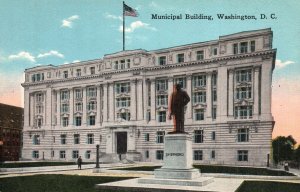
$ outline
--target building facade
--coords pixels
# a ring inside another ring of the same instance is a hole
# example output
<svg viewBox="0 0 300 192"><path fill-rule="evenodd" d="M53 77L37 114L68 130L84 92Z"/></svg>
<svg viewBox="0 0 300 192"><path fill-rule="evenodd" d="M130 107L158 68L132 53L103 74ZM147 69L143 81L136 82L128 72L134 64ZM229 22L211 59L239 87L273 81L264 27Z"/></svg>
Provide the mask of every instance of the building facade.
<svg viewBox="0 0 300 192"><path fill-rule="evenodd" d="M23 108L4 104L0 103L0 162L7 161L18 161L21 156L22 137L23 121Z"/></svg>
<svg viewBox="0 0 300 192"><path fill-rule="evenodd" d="M191 102L187 105L185 113L185 131L193 136L193 157L195 163L201 163L266 166L271 148L271 139L274 122L271 112L271 90L272 72L275 65L276 49L272 49L272 29L262 29L221 36L216 40L179 46L151 51L141 50L124 51L106 55L100 59L56 66L51 65L35 67L25 70L24 94L24 137L23 158L28 159L75 160L80 154L84 161L95 161L96 144L99 144L103 157L116 154L121 154L128 159L134 160L158 162L163 160L164 136L167 132L172 130L172 122L167 119L168 97L172 91L173 85L179 83L191 98Z"/></svg>

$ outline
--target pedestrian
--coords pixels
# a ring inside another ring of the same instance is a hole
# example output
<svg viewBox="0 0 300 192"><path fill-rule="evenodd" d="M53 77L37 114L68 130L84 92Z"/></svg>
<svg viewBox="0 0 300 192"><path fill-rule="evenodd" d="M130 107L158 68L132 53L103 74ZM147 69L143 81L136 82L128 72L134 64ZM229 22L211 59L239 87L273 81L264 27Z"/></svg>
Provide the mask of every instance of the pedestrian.
<svg viewBox="0 0 300 192"><path fill-rule="evenodd" d="M81 156L79 156L78 161L77 159L78 169L80 169L81 171L82 160Z"/></svg>
<svg viewBox="0 0 300 192"><path fill-rule="evenodd" d="M289 165L287 161L284 163L284 167L285 171L289 171Z"/></svg>

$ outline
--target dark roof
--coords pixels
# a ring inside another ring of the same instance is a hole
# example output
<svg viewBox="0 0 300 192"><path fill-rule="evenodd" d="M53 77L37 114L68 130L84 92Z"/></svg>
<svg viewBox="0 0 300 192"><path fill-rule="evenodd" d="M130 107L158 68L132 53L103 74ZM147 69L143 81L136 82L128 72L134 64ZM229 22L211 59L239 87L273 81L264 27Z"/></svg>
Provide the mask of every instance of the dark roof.
<svg viewBox="0 0 300 192"><path fill-rule="evenodd" d="M13 128L22 129L23 125L23 116L24 110L22 107L18 107L0 103L0 127L5 128Z"/></svg>

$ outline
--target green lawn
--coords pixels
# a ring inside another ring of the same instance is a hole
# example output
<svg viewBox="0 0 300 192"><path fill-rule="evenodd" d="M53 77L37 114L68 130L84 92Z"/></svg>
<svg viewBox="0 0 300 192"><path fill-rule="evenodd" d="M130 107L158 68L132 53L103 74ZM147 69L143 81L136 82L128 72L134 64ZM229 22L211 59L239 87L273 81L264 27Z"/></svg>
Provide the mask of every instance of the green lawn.
<svg viewBox="0 0 300 192"><path fill-rule="evenodd" d="M72 165L76 165L76 163L74 162L25 162L21 163L0 163L0 168L13 168L30 167L35 167L52 166L59 166ZM85 163L82 164L92 164L94 163L90 163L87 162Z"/></svg>
<svg viewBox="0 0 300 192"><path fill-rule="evenodd" d="M265 181L244 181L241 186L240 186L236 192L299 192L300 190L300 184L290 183L279 182Z"/></svg>
<svg viewBox="0 0 300 192"><path fill-rule="evenodd" d="M223 173L230 174L249 175L259 175L278 176L294 176L293 174L283 171L277 171L271 170L264 168L243 167L232 167L228 166L212 165L194 165L194 167L200 169L202 174L203 173ZM126 170L145 171L155 171L153 170L161 167L159 166L142 166L140 167L139 167L120 168L120 170Z"/></svg>
<svg viewBox="0 0 300 192"><path fill-rule="evenodd" d="M110 182L127 179L131 179L133 178L119 177L107 177L87 176L65 175L35 175L33 176L25 176L4 178L0 178L0 191L3 192L94 192L98 191L94 188L95 184L98 184ZM105 190L105 192L114 192L109 190Z"/></svg>

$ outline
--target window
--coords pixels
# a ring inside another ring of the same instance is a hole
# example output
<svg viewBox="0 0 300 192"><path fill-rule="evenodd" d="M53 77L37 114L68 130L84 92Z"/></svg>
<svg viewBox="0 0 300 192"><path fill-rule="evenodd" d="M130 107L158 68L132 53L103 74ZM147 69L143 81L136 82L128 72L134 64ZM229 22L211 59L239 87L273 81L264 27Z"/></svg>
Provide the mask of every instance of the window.
<svg viewBox="0 0 300 192"><path fill-rule="evenodd" d="M216 102L217 100L217 90L215 88L213 91L213 101Z"/></svg>
<svg viewBox="0 0 300 192"><path fill-rule="evenodd" d="M145 133L145 141L150 141L150 134L149 133Z"/></svg>
<svg viewBox="0 0 300 192"><path fill-rule="evenodd" d="M131 60L129 59L127 59L126 62L126 68L130 68L130 64Z"/></svg>
<svg viewBox="0 0 300 192"><path fill-rule="evenodd" d="M80 89L75 89L75 99L81 99L82 97L82 90Z"/></svg>
<svg viewBox="0 0 300 192"><path fill-rule="evenodd" d="M80 135L78 134L74 134L74 144L80 144Z"/></svg>
<svg viewBox="0 0 300 192"><path fill-rule="evenodd" d="M88 97L96 97L97 96L96 92L96 88L94 87L88 87L87 94Z"/></svg>
<svg viewBox="0 0 300 192"><path fill-rule="evenodd" d="M166 65L166 56L162 56L160 57L159 58L159 65Z"/></svg>
<svg viewBox="0 0 300 192"><path fill-rule="evenodd" d="M194 160L203 160L203 151L201 150L194 150Z"/></svg>
<svg viewBox="0 0 300 192"><path fill-rule="evenodd" d="M91 75L95 74L95 67L90 67L90 73Z"/></svg>
<svg viewBox="0 0 300 192"><path fill-rule="evenodd" d="M116 106L117 108L122 107L130 107L130 97L124 97L120 98L117 98L116 101Z"/></svg>
<svg viewBox="0 0 300 192"><path fill-rule="evenodd" d="M61 111L62 113L66 113L69 112L69 104L63 103L62 106Z"/></svg>
<svg viewBox="0 0 300 192"><path fill-rule="evenodd" d="M47 72L47 78L51 78L51 72Z"/></svg>
<svg viewBox="0 0 300 192"><path fill-rule="evenodd" d="M119 119L123 119L127 121L131 120L130 119L130 113L128 112L125 112L121 113L117 113L117 118Z"/></svg>
<svg viewBox="0 0 300 192"><path fill-rule="evenodd" d="M36 96L36 102L43 102L43 94L41 93L37 93Z"/></svg>
<svg viewBox="0 0 300 192"><path fill-rule="evenodd" d="M36 108L36 114L42 114L43 112L43 106L41 105L37 105Z"/></svg>
<svg viewBox="0 0 300 192"><path fill-rule="evenodd" d="M63 127L67 127L69 124L69 118L67 117L63 117Z"/></svg>
<svg viewBox="0 0 300 192"><path fill-rule="evenodd" d="M36 159L40 158L39 157L39 151L33 151L32 153L32 157Z"/></svg>
<svg viewBox="0 0 300 192"><path fill-rule="evenodd" d="M238 54L238 44L236 43L234 44L233 45L233 54Z"/></svg>
<svg viewBox="0 0 300 192"><path fill-rule="evenodd" d="M164 143L164 138L165 132L163 131L157 131L157 143Z"/></svg>
<svg viewBox="0 0 300 192"><path fill-rule="evenodd" d="M211 152L211 159L215 159L215 151L213 149Z"/></svg>
<svg viewBox="0 0 300 192"><path fill-rule="evenodd" d="M118 63L118 61L115 61L114 64L114 69L117 70L119 68Z"/></svg>
<svg viewBox="0 0 300 192"><path fill-rule="evenodd" d="M118 94L123 93L129 93L130 91L130 84L129 82L127 83L119 83L115 84L116 93Z"/></svg>
<svg viewBox="0 0 300 192"><path fill-rule="evenodd" d="M179 63L184 62L184 54L182 53L180 54L178 54L177 57L177 62Z"/></svg>
<svg viewBox="0 0 300 192"><path fill-rule="evenodd" d="M158 122L166 122L166 111L159 111L158 114Z"/></svg>
<svg viewBox="0 0 300 192"><path fill-rule="evenodd" d="M212 110L212 119L215 120L217 115L217 108L215 105Z"/></svg>
<svg viewBox="0 0 300 192"><path fill-rule="evenodd" d="M88 104L88 109L89 111L96 110L96 101L90 101Z"/></svg>
<svg viewBox="0 0 300 192"><path fill-rule="evenodd" d="M235 118L238 119L251 119L252 117L252 106L236 106L235 109Z"/></svg>
<svg viewBox="0 0 300 192"><path fill-rule="evenodd" d="M238 161L248 161L248 151L246 150L239 150L237 151Z"/></svg>
<svg viewBox="0 0 300 192"><path fill-rule="evenodd" d="M196 52L197 56L197 60L203 60L204 58L204 51L202 50L200 51L198 51Z"/></svg>
<svg viewBox="0 0 300 192"><path fill-rule="evenodd" d="M182 77L180 78L175 78L174 84L180 84L181 86L181 88L186 89L186 78Z"/></svg>
<svg viewBox="0 0 300 192"><path fill-rule="evenodd" d="M206 85L206 75L201 75L197 76L194 76L193 79L193 83L194 87L205 87Z"/></svg>
<svg viewBox="0 0 300 192"><path fill-rule="evenodd" d="M42 120L42 118L38 118L37 120L36 118L37 127L39 127L39 129L42 125L43 118Z"/></svg>
<svg viewBox="0 0 300 192"><path fill-rule="evenodd" d="M250 45L251 52L255 52L255 41L252 41L251 40Z"/></svg>
<svg viewBox="0 0 300 192"><path fill-rule="evenodd" d="M196 121L203 120L204 120L204 109L195 109L195 119Z"/></svg>
<svg viewBox="0 0 300 192"><path fill-rule="evenodd" d="M240 53L247 53L248 51L248 42L241 42L240 45Z"/></svg>
<svg viewBox="0 0 300 192"><path fill-rule="evenodd" d="M61 136L61 144L66 144L66 136L67 135L63 134Z"/></svg>
<svg viewBox="0 0 300 192"><path fill-rule="evenodd" d="M164 151L162 150L157 150L156 153L156 159L159 160L163 160L164 155Z"/></svg>
<svg viewBox="0 0 300 192"><path fill-rule="evenodd" d="M205 103L206 101L206 92L204 91L200 91L202 92L195 92L193 95L193 101L195 104L198 103Z"/></svg>
<svg viewBox="0 0 300 192"><path fill-rule="evenodd" d="M91 151L89 149L87 152L86 150L85 157L86 159L90 159L91 157Z"/></svg>
<svg viewBox="0 0 300 192"><path fill-rule="evenodd" d="M78 150L74 150L73 152L72 150L72 157L73 159L77 159L79 156L79 151Z"/></svg>
<svg viewBox="0 0 300 192"><path fill-rule="evenodd" d="M32 79L32 82L41 81L45 80L44 79L44 73L37 73L39 74L34 74L30 77L32 77L31 81Z"/></svg>
<svg viewBox="0 0 300 192"><path fill-rule="evenodd" d="M216 134L214 130L212 133L212 139L213 141L216 140Z"/></svg>
<svg viewBox="0 0 300 192"><path fill-rule="evenodd" d="M218 48L214 48L213 51L213 55L217 55L218 53Z"/></svg>
<svg viewBox="0 0 300 192"><path fill-rule="evenodd" d="M68 71L63 71L63 78L68 78Z"/></svg>
<svg viewBox="0 0 300 192"><path fill-rule="evenodd" d="M81 69L76 69L76 77L80 77L81 75Z"/></svg>
<svg viewBox="0 0 300 192"><path fill-rule="evenodd" d="M69 98L69 91L68 90L64 90L62 91L61 92L61 100L68 100Z"/></svg>
<svg viewBox="0 0 300 192"><path fill-rule="evenodd" d="M34 135L33 138L33 145L40 145L40 135Z"/></svg>
<svg viewBox="0 0 300 192"><path fill-rule="evenodd" d="M236 72L236 81L239 82L251 82L252 80L252 70L250 69L248 70L240 70Z"/></svg>
<svg viewBox="0 0 300 192"><path fill-rule="evenodd" d="M147 151L149 150L145 151L145 158L147 158L148 160L149 156L149 151Z"/></svg>
<svg viewBox="0 0 300 192"><path fill-rule="evenodd" d="M120 62L119 69L125 69L126 65L125 67L125 60L121 60Z"/></svg>
<svg viewBox="0 0 300 192"><path fill-rule="evenodd" d="M238 142L248 142L249 140L249 129L245 128L241 128L243 129L238 129Z"/></svg>
<svg viewBox="0 0 300 192"><path fill-rule="evenodd" d="M168 96L166 95L160 95L158 96L157 97L157 106L163 106L168 105Z"/></svg>
<svg viewBox="0 0 300 192"><path fill-rule="evenodd" d="M89 116L89 125L95 125L95 116Z"/></svg>
<svg viewBox="0 0 300 192"><path fill-rule="evenodd" d="M251 86L247 87L240 87L236 89L236 99L250 99L252 96L252 90Z"/></svg>
<svg viewBox="0 0 300 192"><path fill-rule="evenodd" d="M66 157L66 152L64 151L60 151L60 158L63 159Z"/></svg>
<svg viewBox="0 0 300 192"><path fill-rule="evenodd" d="M76 103L75 106L75 111L82 111L82 103Z"/></svg>
<svg viewBox="0 0 300 192"><path fill-rule="evenodd" d="M157 80L156 83L156 90L159 91L164 91L168 90L168 80L166 79L162 80Z"/></svg>
<svg viewBox="0 0 300 192"><path fill-rule="evenodd" d="M55 155L55 153L52 149L51 153L51 157L54 157Z"/></svg>
<svg viewBox="0 0 300 192"><path fill-rule="evenodd" d="M75 117L75 125L77 126L81 126L81 117Z"/></svg>
<svg viewBox="0 0 300 192"><path fill-rule="evenodd" d="M53 143L55 143L55 136L53 136L52 139Z"/></svg>
<svg viewBox="0 0 300 192"><path fill-rule="evenodd" d="M203 136L204 138L203 130L194 130L194 142L197 143L203 143Z"/></svg>
<svg viewBox="0 0 300 192"><path fill-rule="evenodd" d="M218 74L214 73L212 75L212 86L215 86L213 87L217 86L217 75Z"/></svg>
<svg viewBox="0 0 300 192"><path fill-rule="evenodd" d="M94 134L87 134L87 144L94 144Z"/></svg>

